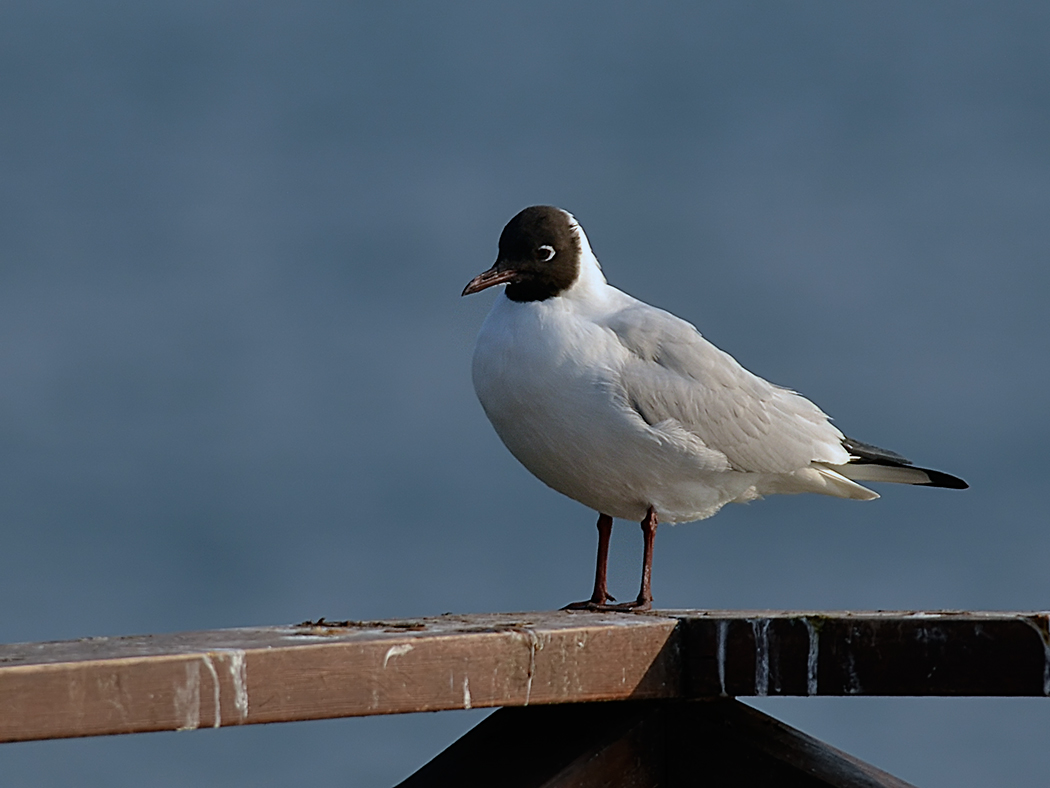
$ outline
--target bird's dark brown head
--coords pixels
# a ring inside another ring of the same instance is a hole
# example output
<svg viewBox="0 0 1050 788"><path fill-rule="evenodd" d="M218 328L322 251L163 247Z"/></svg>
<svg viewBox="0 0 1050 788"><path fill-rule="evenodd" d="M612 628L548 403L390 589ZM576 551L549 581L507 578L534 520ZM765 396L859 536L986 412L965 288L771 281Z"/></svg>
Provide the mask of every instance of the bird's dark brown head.
<svg viewBox="0 0 1050 788"><path fill-rule="evenodd" d="M463 295L468 295L498 284L507 284L506 294L511 300L520 302L541 301L558 295L571 287L579 275L582 246L576 223L567 212L552 206L532 206L518 213L504 228L499 240L499 252L495 264L488 270L473 279L463 291Z"/></svg>

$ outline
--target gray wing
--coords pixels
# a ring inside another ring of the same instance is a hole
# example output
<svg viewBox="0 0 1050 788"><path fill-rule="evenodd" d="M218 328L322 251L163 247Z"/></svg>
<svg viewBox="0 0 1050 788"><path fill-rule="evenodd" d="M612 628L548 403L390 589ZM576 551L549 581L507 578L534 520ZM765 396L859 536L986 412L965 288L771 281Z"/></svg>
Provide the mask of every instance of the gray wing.
<svg viewBox="0 0 1050 788"><path fill-rule="evenodd" d="M606 324L628 352L620 377L626 402L652 429L674 432L683 429L703 442L708 448L723 453L732 469L765 473L789 473L809 466L813 462L846 463L850 457L842 445L843 435L816 405L794 392L772 384L748 372L729 355L705 340L693 326L673 315L638 301L613 315Z"/></svg>

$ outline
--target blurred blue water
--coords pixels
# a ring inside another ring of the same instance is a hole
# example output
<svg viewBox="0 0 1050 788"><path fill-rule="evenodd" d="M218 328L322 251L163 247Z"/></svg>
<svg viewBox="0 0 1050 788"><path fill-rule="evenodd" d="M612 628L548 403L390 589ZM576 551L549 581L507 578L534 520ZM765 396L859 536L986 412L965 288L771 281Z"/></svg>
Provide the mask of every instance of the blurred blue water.
<svg viewBox="0 0 1050 788"><path fill-rule="evenodd" d="M9 642L342 618L552 608L587 593L593 557L593 514L535 482L502 448L475 402L468 377L473 337L493 297L457 298L463 283L491 263L502 224L525 204L557 203L578 215L613 284L685 317L755 372L813 397L848 433L967 478L970 492L890 488L876 504L788 497L731 508L704 524L661 529L653 586L661 607L1045 608L1050 592L1045 501L1049 329L1050 9L1039 3L834 4L829 2L485 5L52 2L0 6L0 641ZM2 746L0 782L28 786L393 784L485 715L480 711ZM762 708L924 787L1036 783L1049 765L1050 707L1036 700L767 700ZM617 527L610 574L614 594L634 590L640 541L635 525Z"/></svg>

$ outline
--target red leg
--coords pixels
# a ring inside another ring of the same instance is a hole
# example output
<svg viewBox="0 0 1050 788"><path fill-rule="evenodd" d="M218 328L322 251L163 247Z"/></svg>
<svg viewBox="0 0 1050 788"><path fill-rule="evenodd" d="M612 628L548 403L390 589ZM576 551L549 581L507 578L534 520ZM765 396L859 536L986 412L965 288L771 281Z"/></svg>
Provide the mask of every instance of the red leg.
<svg viewBox="0 0 1050 788"><path fill-rule="evenodd" d="M653 551L658 520L654 507L649 506L647 513L641 524L644 542L641 584L638 597L635 601L618 604L607 604L614 599L607 593L606 572L609 539L611 532L612 518L601 514L598 521L599 535L598 562L596 573L594 591L590 600L571 604L562 609L569 610L620 611L649 611L652 605L651 576Z"/></svg>
<svg viewBox="0 0 1050 788"><path fill-rule="evenodd" d="M613 517L600 513L597 523L599 538L594 586L592 596L589 600L570 604L562 609L569 610L582 609L593 610L604 609L608 601L616 601L608 594L607 583L607 566L609 546L613 522Z"/></svg>
<svg viewBox="0 0 1050 788"><path fill-rule="evenodd" d="M641 585L638 597L635 601L603 606L603 610L642 612L650 610L652 605L651 580L651 574L653 551L658 520L654 507L650 506L645 517L641 523L644 541Z"/></svg>
<svg viewBox="0 0 1050 788"><path fill-rule="evenodd" d="M650 506L644 519L641 523L644 542L641 586L635 609L640 610L647 610L651 608L652 601L651 584L651 575L653 551L658 521L654 507Z"/></svg>

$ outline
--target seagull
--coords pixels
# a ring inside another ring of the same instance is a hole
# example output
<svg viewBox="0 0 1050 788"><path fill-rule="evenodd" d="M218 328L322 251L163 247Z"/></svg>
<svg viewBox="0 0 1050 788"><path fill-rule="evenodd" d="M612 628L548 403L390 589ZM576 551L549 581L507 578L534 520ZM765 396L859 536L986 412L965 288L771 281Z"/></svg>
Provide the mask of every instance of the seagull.
<svg viewBox="0 0 1050 788"><path fill-rule="evenodd" d="M969 487L964 480L936 470L918 467L897 453L846 437L815 404L797 393L757 377L705 339L691 323L638 300L608 284L581 226L571 214L553 206L532 206L515 215L501 232L496 263L466 284L462 296L506 284L480 329L473 357L472 378L481 405L503 443L528 470L548 486L598 512L598 555L592 596L565 609L646 611L652 607L651 568L657 522L680 523L710 518L729 502L749 502L770 494L814 493L857 500L872 500L880 496L857 482L888 482L958 489ZM640 521L644 539L641 585L637 600L617 605L608 592L606 570L613 518Z"/></svg>

